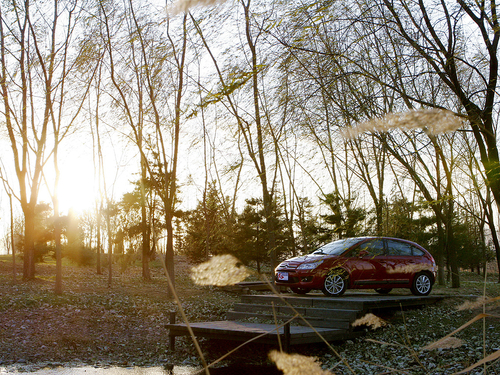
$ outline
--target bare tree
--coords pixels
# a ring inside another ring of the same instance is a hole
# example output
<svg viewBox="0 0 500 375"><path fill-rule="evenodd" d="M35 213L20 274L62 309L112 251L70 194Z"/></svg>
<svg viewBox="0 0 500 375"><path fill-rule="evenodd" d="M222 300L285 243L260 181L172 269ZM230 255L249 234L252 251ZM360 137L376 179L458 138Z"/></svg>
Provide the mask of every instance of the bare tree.
<svg viewBox="0 0 500 375"><path fill-rule="evenodd" d="M119 116L124 118L132 133L132 140L137 146L140 157L141 183L141 205L142 227L142 256L143 276L146 280L150 279L149 263L150 251L150 226L147 220L145 183L147 175L147 161L146 150L144 146L144 114L145 110L143 99L143 79L141 67L144 63L141 52L136 50L134 34L136 24L133 4L131 0L124 9L122 14L117 13L121 10L117 7L112 10L106 8L103 3L99 6L104 22L104 32L102 41L105 46L109 60L110 78L117 95L114 99L115 103L121 107L122 112ZM112 32L113 27L117 27L118 23L128 25L124 35ZM124 45L130 49L129 51L123 50L118 50L113 46L123 43L122 36L126 39ZM123 66L132 68L131 70L121 69ZM115 56L121 54L121 59Z"/></svg>
<svg viewBox="0 0 500 375"><path fill-rule="evenodd" d="M264 210L266 218L267 244L272 267L276 266L276 227L273 209L276 180L276 168L273 175L268 165L267 154L269 146L265 140L265 135L271 133L269 119L266 113L265 91L261 89L262 76L264 75L264 57L260 52L259 44L264 32L264 27L255 20L251 7L251 0L243 0L238 3L242 8L244 20L242 36L244 42L241 47L246 60L241 66L235 66L234 61L230 63L231 67L226 72L221 68L221 64L204 35L200 25L193 15L190 15L203 44L213 63L216 71L216 77L219 83L219 88L216 93L212 92L205 97L205 105L217 103L221 103L234 118L237 124L239 137L242 137L244 147L257 173L262 192ZM237 101L235 93L246 85L249 89L249 103L247 108L242 108ZM276 150L273 150L274 156L276 161ZM263 22L267 22L267 17Z"/></svg>
<svg viewBox="0 0 500 375"><path fill-rule="evenodd" d="M161 197L164 203L166 230L167 228L167 241L165 259L167 272L170 279L169 285L175 287L174 250L174 229L173 225L175 209L177 202L177 167L178 169L180 135L183 95L185 88L185 73L187 46L187 13L182 16L182 29L179 45L171 36L170 31L167 27L167 36L173 52L174 70L174 82L175 91L172 143L171 157L167 158L167 152L160 122L156 119L155 123L160 142L158 143L162 162L159 174L163 176L163 187ZM174 291L169 289L169 297L174 297Z"/></svg>
<svg viewBox="0 0 500 375"><path fill-rule="evenodd" d="M69 88L65 78L70 76L82 62L80 60L85 58L77 54L73 61L69 61L69 52L76 27L81 18L81 8L77 8L78 2L66 5L65 11L67 12L66 17L65 42L61 47L61 54L60 65L58 69L62 78L58 81L57 89L54 89L51 100L47 102L47 106L49 107L53 138L53 159L55 175L53 186L52 198L54 214L54 226L56 266L55 294L62 294L62 275L61 224L59 208L59 182L60 178L59 159L59 148L61 143L72 129L76 127L75 125L87 96L93 77L80 88L80 90L75 90L75 86ZM54 7L54 12L55 18L59 17L60 10L56 1ZM54 70L54 66L43 67L43 72ZM44 65L42 53L37 49L42 66ZM71 95L70 92L77 92L77 95ZM71 108L71 114L69 114Z"/></svg>
<svg viewBox="0 0 500 375"><path fill-rule="evenodd" d="M186 87L185 77L187 46L187 13L172 27L173 22L168 16L164 21L165 29L165 39L153 34L149 35L145 33L145 29L133 10L131 12L136 35L139 43L138 48L142 63L141 68L145 93L149 101L148 119L153 126L155 141L148 143L155 158L154 167L146 165L151 179L158 183L159 187L155 192L163 202L164 216L167 235L165 262L168 275L172 284L175 288L174 249L174 229L173 224L177 201L177 172L179 156L179 147L184 94ZM173 107L172 114L168 117L162 112L161 107L168 107L169 98L173 98ZM169 296L173 297L173 291L169 289ZM168 83L172 84L171 89L167 91ZM170 143L166 142L170 136ZM157 50L163 52L158 54Z"/></svg>
<svg viewBox="0 0 500 375"><path fill-rule="evenodd" d="M150 227L155 224L149 219L154 216L148 210L146 188L145 184L149 181L153 189L158 183L162 187L155 191L163 201L167 243L166 257L167 270L172 281L174 277L173 219L177 202L177 171L183 100L185 89L185 70L187 47L187 38L186 17L176 19L151 17L150 9L143 7L137 2L131 0L124 3L123 8L109 8L101 3L100 10L103 21L103 31L102 40L107 52L110 79L114 90L110 93L115 104L119 106L121 112L120 117L124 119L130 130L130 138L135 145L140 156L141 186L141 197L143 278L150 279L149 260L154 249L157 230Z"/></svg>
<svg viewBox="0 0 500 375"><path fill-rule="evenodd" d="M381 0L377 2L362 2L353 7L350 3L332 3L322 6L318 3L292 9L291 14L296 26L276 36L302 62L301 69L309 74L310 80L304 82L316 82L318 87L333 93L329 97L339 110L340 117L346 120L339 126L350 126L365 119L382 116L388 112L412 110L421 107L448 109L467 119L485 174L486 180L498 205L498 188L500 179L496 133L494 120L498 69L497 52L499 36L495 3L470 3L460 0L457 5L445 2L435 3ZM443 151L438 138L428 141L426 147L433 151L435 170L425 176L429 181L420 181L418 175L411 174L412 164L404 164L424 195L426 190L431 189L444 200L438 205L434 205L446 231L442 238L443 244L450 248L449 261L454 264L453 249L449 247L453 241L453 229L450 221L453 214L452 161ZM405 159L404 155L396 155L400 147L392 147L394 157L401 161ZM319 61L322 68L319 72L312 70L315 61ZM458 274L455 268L453 285L458 286ZM432 178L441 182L432 184L431 173L442 173ZM344 91L332 92L331 88L342 86ZM421 167L433 160L421 160ZM367 183L368 189L373 198L372 190ZM360 174L360 178L369 181Z"/></svg>
<svg viewBox="0 0 500 375"><path fill-rule="evenodd" d="M42 182L44 167L49 157L57 151L57 146L68 130L61 131L55 136L56 144L49 142L50 122L54 124L53 131L57 131L57 116L67 111L68 104L61 99L55 105L57 93L65 93L64 82L69 81L67 60L77 18L75 13L80 9L81 3L53 1L50 9L44 4L28 1L14 1L0 9L0 52L1 66L0 85L2 94L4 125L9 137L13 161L19 185L19 198L25 219L25 233L23 279L33 279L35 275L34 250L34 212Z"/></svg>
<svg viewBox="0 0 500 375"><path fill-rule="evenodd" d="M13 198L14 194L13 190L10 186L8 181L4 178L3 173L1 168L0 170L0 179L1 179L6 192L9 198L10 218L10 223L9 236L6 240L6 247L11 250L12 254L12 263L13 281L15 284L17 280L16 257L16 252L14 236L14 219Z"/></svg>

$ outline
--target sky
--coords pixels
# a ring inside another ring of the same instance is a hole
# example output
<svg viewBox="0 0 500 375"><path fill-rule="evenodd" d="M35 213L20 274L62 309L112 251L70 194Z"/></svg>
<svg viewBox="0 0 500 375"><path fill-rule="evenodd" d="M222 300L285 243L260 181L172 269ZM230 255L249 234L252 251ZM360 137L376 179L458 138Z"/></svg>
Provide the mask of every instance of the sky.
<svg viewBox="0 0 500 375"><path fill-rule="evenodd" d="M81 213L94 207L101 194L94 161L93 142L91 134L84 126L75 133L69 135L61 144L59 167L61 174L59 186L59 199L61 215L65 215L71 210ZM122 138L113 136L103 140L104 168L106 190L111 199L119 200L123 194L133 189L130 182L138 178L137 174L139 163L138 153L132 145ZM188 150L189 146L184 145L179 162L179 182L184 183L189 180L192 184L183 186L181 197L185 210L196 206L197 199L204 185L199 181L200 173L200 149L194 149ZM0 132L0 166L7 176L15 191L18 191L18 184L12 167L12 154L6 134ZM167 10L171 13L183 12L195 7L205 7L225 2L221 0L178 0L173 2L167 1L172 4ZM8 197L2 187L0 191L0 239L7 233L10 226L10 213ZM40 191L38 202L51 202L51 192L53 188L54 174L53 163L50 159L44 173L49 185L44 183ZM15 199L14 204L14 217L21 217L22 213L19 203ZM161 8L167 2L164 0L151 0L153 4ZM0 240L0 254L5 251Z"/></svg>
<svg viewBox="0 0 500 375"><path fill-rule="evenodd" d="M62 144L60 168L61 176L59 187L60 212L64 216L71 210L77 213L81 213L94 207L100 196L99 187L92 154L91 140L86 138L84 134L80 134ZM106 184L108 193L111 199L119 201L124 193L134 190L131 181L138 178L139 162L137 153L133 145L120 142L114 145L108 144L104 149ZM194 208L202 190L200 169L199 150L188 151L186 149L179 160L179 182L183 184L180 195L184 209ZM8 197L1 186L0 191L0 254L6 253L1 239L8 233L10 226L10 214ZM40 192L38 203L46 202L51 204L51 194L44 183ZM53 184L53 169L49 163L47 170L46 180ZM14 201L14 217L21 217L22 213L19 203ZM2 141L2 160L10 156L6 150L5 145ZM14 174L10 174L16 187L17 181ZM186 181L192 182L189 186Z"/></svg>

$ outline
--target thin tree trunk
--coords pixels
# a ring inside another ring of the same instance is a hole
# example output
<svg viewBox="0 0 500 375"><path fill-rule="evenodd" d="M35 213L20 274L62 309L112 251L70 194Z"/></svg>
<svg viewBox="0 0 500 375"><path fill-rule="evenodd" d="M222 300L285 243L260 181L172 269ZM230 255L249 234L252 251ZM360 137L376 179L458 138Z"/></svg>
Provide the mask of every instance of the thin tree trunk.
<svg viewBox="0 0 500 375"><path fill-rule="evenodd" d="M101 253L102 249L101 238L102 228L101 224L102 218L102 206L97 206L96 204L97 227L97 234L96 232L97 238L96 260L96 271L98 275L102 275L101 264Z"/></svg>
<svg viewBox="0 0 500 375"><path fill-rule="evenodd" d="M111 220L110 218L111 214L109 201L107 205L106 216L107 229L108 243L108 287L112 287L112 273L113 269L112 265L113 261L113 237L111 227Z"/></svg>
<svg viewBox="0 0 500 375"><path fill-rule="evenodd" d="M13 271L13 282L16 283L17 279L17 277L16 272L17 274L16 265L15 247L14 234L14 217L12 199L12 193L8 193L9 198L10 214L10 237L12 253Z"/></svg>
<svg viewBox="0 0 500 375"><path fill-rule="evenodd" d="M245 4L244 0L242 3L245 13L245 26L247 43L251 52L252 82L254 115L257 135L258 163L259 178L261 183L263 198L264 211L266 222L268 241L268 250L270 254L270 261L272 271L277 266L276 247L276 228L275 219L273 216L273 197L268 188L267 173L264 151L263 134L261 119L259 99L258 80L257 51L251 34L250 17L250 0Z"/></svg>

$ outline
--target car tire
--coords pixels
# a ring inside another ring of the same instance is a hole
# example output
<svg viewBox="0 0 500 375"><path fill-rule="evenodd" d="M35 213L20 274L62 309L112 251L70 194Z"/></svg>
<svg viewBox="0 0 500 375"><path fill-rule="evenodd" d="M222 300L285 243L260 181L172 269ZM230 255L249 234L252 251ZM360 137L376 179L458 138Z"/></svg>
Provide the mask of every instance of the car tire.
<svg viewBox="0 0 500 375"><path fill-rule="evenodd" d="M412 285L410 289L412 293L413 294L417 296L424 296L428 295L431 291L433 284L432 278L430 277L428 273L424 272L421 272L416 274L413 280Z"/></svg>
<svg viewBox="0 0 500 375"><path fill-rule="evenodd" d="M348 276L345 271L341 270L333 270L326 276L323 285L322 292L327 296L340 296L345 293L348 283Z"/></svg>
<svg viewBox="0 0 500 375"><path fill-rule="evenodd" d="M296 287L292 287L290 288L293 293L300 294L306 294L311 291L311 289L305 288Z"/></svg>
<svg viewBox="0 0 500 375"><path fill-rule="evenodd" d="M392 288L379 288L375 289L376 292L380 294L385 295L389 294L392 290Z"/></svg>

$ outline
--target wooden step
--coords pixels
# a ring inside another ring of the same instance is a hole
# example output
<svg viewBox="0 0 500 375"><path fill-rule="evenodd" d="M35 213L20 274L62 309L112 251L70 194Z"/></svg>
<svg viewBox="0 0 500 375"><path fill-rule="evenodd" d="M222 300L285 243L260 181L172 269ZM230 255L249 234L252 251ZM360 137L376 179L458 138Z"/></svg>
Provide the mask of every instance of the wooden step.
<svg viewBox="0 0 500 375"><path fill-rule="evenodd" d="M279 336L286 346L304 344L315 342L344 340L359 336L363 331L350 329L350 324L367 312L389 309L399 309L420 306L437 302L446 297L437 295L422 297L417 297L404 294L385 296L374 294L350 292L341 297L326 297L317 293L311 293L305 296L288 294L272 295L242 295L240 303L235 304L234 309L227 313L230 320L215 322L194 323L190 324L195 336L216 339L235 340L239 341L254 340L259 343L276 344ZM169 328L170 349L174 348L176 336L190 334L186 324L175 324L175 312L171 312ZM274 323L275 313L281 325L295 315L294 308L314 327L298 325L299 320L286 324L277 331ZM237 320L250 318L264 319L265 323L243 322Z"/></svg>
<svg viewBox="0 0 500 375"><path fill-rule="evenodd" d="M305 307L324 308L341 309L362 311L364 308L364 300L354 300L342 298L324 297L316 297L292 295L282 294L284 295L241 295L241 302L244 303L269 304L273 303L277 306L285 305L289 304L295 307Z"/></svg>
<svg viewBox="0 0 500 375"><path fill-rule="evenodd" d="M353 294L346 294L340 297L326 297L319 293L310 293L306 295L286 294L274 295L270 294L264 295L242 295L241 302L248 303L269 304L273 303L276 305L287 305L322 308L336 308L354 310L359 310L365 312L381 309L423 306L435 303L447 297L442 295L417 296L396 294L382 295L374 293L356 293L350 292Z"/></svg>
<svg viewBox="0 0 500 375"><path fill-rule="evenodd" d="M296 318L293 322L294 325L309 326L327 328L333 328L345 330L349 330L351 322L346 320L340 320L319 318L309 317L303 317L307 322L300 318ZM262 321L273 322L275 318L274 314L268 314L248 312L230 311L226 314L226 319L231 320L240 321L251 318L255 318ZM284 322L289 320L292 317L288 315L277 315L276 320L279 322Z"/></svg>
<svg viewBox="0 0 500 375"><path fill-rule="evenodd" d="M270 313L275 312L278 314L284 314L294 316L296 312L303 316L320 318L345 320L349 321L353 319L358 319L360 310L338 309L319 308L299 307L293 307L280 305L276 306L250 303L236 303L233 308L234 311L245 312L261 312Z"/></svg>
<svg viewBox="0 0 500 375"><path fill-rule="evenodd" d="M349 324L361 316L361 312L355 310L335 309L300 307L293 308L288 306L278 306L242 303L238 303L234 305L233 310L229 311L227 315L228 319L235 320L241 320L254 317L266 320L274 320L274 314L276 314L278 319L283 320L287 320L296 315L296 311L312 325L316 327L331 327L349 329ZM301 319L297 317L296 324L308 325Z"/></svg>
<svg viewBox="0 0 500 375"><path fill-rule="evenodd" d="M272 324L253 323L232 321L215 321L213 322L191 323L190 326L192 330L197 337L204 337L214 339L222 339L238 341L244 341L256 339L256 342L266 344L278 344L277 335L284 336L284 327L280 327L277 334L276 326ZM289 326L290 330L287 345L294 345L320 342L324 340L331 341L345 340L359 336L359 332L351 332L340 329L318 327L313 329L309 327L299 326ZM189 335L186 324L181 323L179 324L169 324L166 326L170 331L170 336Z"/></svg>

